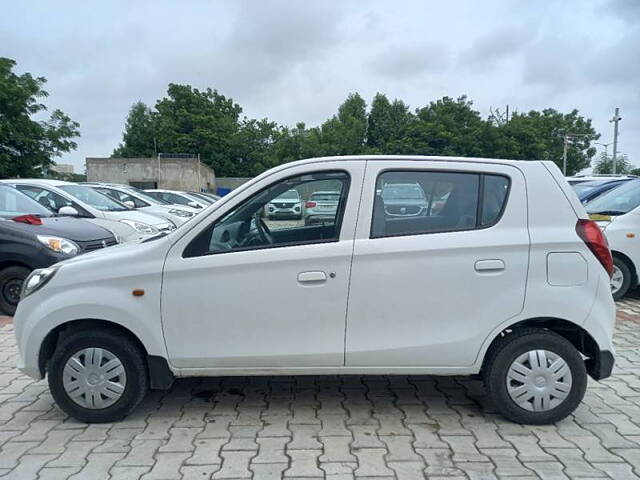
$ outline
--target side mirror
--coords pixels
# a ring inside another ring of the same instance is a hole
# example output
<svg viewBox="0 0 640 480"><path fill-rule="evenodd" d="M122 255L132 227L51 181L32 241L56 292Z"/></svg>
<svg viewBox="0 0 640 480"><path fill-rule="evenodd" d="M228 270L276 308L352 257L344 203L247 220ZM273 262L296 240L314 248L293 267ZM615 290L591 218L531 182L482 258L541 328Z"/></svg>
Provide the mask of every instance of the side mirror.
<svg viewBox="0 0 640 480"><path fill-rule="evenodd" d="M135 207L135 205L133 201L129 200L123 202L124 205L131 209L134 209Z"/></svg>
<svg viewBox="0 0 640 480"><path fill-rule="evenodd" d="M200 209L201 207L202 209L201 205L194 201L190 201L188 204L189 207Z"/></svg>
<svg viewBox="0 0 640 480"><path fill-rule="evenodd" d="M65 216L79 216L79 213L74 207L70 206L63 206L58 210L58 214Z"/></svg>

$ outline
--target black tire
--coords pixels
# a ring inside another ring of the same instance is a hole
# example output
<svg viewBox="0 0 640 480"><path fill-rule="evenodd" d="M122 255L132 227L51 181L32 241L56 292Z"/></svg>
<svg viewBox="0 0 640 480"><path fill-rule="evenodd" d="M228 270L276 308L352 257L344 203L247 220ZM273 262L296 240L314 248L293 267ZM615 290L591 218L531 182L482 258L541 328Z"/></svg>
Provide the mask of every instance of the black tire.
<svg viewBox="0 0 640 480"><path fill-rule="evenodd" d="M621 272L623 276L623 281L622 285L618 291L612 292L614 300L617 300L621 298L626 294L630 287L632 274L630 269L627 264L623 259L614 256L613 259L614 267L617 267Z"/></svg>
<svg viewBox="0 0 640 480"><path fill-rule="evenodd" d="M146 361L142 351L136 343L122 333L106 329L83 329L66 336L61 340L47 366L48 380L51 393L56 402L64 412L81 421L88 423L100 423L119 421L133 411L138 404L142 401L148 390L149 384ZM63 382L63 372L66 362L71 356L86 348L102 348L107 350L117 357L124 367L127 381L121 397L114 404L102 409L91 409L80 405L72 400L65 390Z"/></svg>
<svg viewBox="0 0 640 480"><path fill-rule="evenodd" d="M18 304L20 291L25 280L31 272L31 270L25 267L19 266L11 266L0 271L0 312L10 316L14 315Z"/></svg>
<svg viewBox="0 0 640 480"><path fill-rule="evenodd" d="M573 412L581 402L585 394L587 383L587 374L584 361L576 348L566 339L551 331L539 329L523 329L506 335L495 348L490 351L484 368L484 380L489 398L502 415L511 421L522 424L541 425L554 423L561 420ZM545 350L560 356L566 363L569 368L572 379L571 387L567 396L560 404L548 410L537 412L528 410L518 405L510 396L507 389L507 374L512 363L521 355L532 350Z"/></svg>

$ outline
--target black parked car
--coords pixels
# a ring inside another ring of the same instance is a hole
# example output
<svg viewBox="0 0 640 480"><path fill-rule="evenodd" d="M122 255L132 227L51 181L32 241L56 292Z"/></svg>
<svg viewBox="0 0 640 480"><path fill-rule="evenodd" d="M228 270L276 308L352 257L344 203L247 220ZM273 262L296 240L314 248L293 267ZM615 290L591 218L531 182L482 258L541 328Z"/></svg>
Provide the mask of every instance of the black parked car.
<svg viewBox="0 0 640 480"><path fill-rule="evenodd" d="M11 187L0 185L0 312L11 315L15 312L19 299L22 284L32 270L47 267L59 261L87 252L116 244L117 240L110 231L80 218L58 216L24 194Z"/></svg>

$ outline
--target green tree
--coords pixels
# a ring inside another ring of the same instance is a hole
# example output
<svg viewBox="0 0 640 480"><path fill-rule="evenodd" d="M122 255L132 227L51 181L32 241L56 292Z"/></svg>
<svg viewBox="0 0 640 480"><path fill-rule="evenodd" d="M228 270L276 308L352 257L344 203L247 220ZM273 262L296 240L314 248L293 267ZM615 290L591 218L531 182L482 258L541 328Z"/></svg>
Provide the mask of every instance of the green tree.
<svg viewBox="0 0 640 480"><path fill-rule="evenodd" d="M483 138L483 134L487 128L487 122L482 119L479 113L472 108L472 102L464 95L455 100L449 97L444 97L416 111L416 117L407 130L407 134L400 144L399 153L427 155L463 156L486 156Z"/></svg>
<svg viewBox="0 0 640 480"><path fill-rule="evenodd" d="M112 152L112 157L151 157L157 155L156 146L156 119L154 113L142 101L138 101L131 107L125 123L125 130L123 133L123 142Z"/></svg>
<svg viewBox="0 0 640 480"><path fill-rule="evenodd" d="M501 148L491 153L496 157L529 160L553 160L561 169L563 162L564 134L571 135L567 150L567 175L572 175L590 166L591 160L597 150L590 144L601 136L595 132L590 119L586 119L579 114L578 110L573 110L567 115L550 108L540 111L531 111L525 114L514 113L509 122L498 127L499 134L504 138L497 138L501 143Z"/></svg>
<svg viewBox="0 0 640 480"><path fill-rule="evenodd" d="M594 174L613 174L613 157L602 152L596 162L593 169ZM618 154L616 162L616 174L631 174L634 169L633 166L626 155L619 156Z"/></svg>
<svg viewBox="0 0 640 480"><path fill-rule="evenodd" d="M48 120L36 121L31 117L48 109L40 100L49 94L42 88L46 82L45 77L33 77L29 72L18 76L12 71L17 62L8 58L0 57L0 178L15 177L41 176L54 163L53 158L78 147L72 139L79 136L79 124L73 121L60 110L54 110Z"/></svg>
<svg viewBox="0 0 640 480"><path fill-rule="evenodd" d="M158 101L155 106L157 113L157 147L159 152L168 153L199 153L204 162L213 167L219 176L234 176L244 171L242 165L242 159L235 150L236 143L235 138L240 129L239 117L242 111L241 107L215 90L209 89L202 91L187 85L170 84L165 98Z"/></svg>
<svg viewBox="0 0 640 480"><path fill-rule="evenodd" d="M321 132L323 148L322 155L354 155L363 153L366 138L367 124L366 102L358 93L349 95L345 101L341 104L338 110L338 114L334 116L323 124L321 128Z"/></svg>
<svg viewBox="0 0 640 480"><path fill-rule="evenodd" d="M234 156L236 160L234 164L233 176L252 176L257 175L262 172L279 164L274 147L275 142L280 138L280 133L279 128L275 122L271 122L266 119L259 120L249 119L244 119L234 138L234 147L233 145Z"/></svg>
<svg viewBox="0 0 640 480"><path fill-rule="evenodd" d="M386 154L398 153L402 140L407 135L407 130L413 119L408 107L400 100L394 100L392 104L384 94L377 93L372 102L371 109L368 116L367 139L366 145L371 153L377 153Z"/></svg>

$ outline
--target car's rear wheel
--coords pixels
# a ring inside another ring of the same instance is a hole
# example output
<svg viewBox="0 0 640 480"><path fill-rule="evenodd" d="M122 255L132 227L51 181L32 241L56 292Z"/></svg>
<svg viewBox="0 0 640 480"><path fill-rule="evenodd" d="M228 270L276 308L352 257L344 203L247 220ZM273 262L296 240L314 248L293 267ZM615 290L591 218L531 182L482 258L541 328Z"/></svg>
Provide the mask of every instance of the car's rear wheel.
<svg viewBox="0 0 640 480"><path fill-rule="evenodd" d="M551 331L532 329L524 329L507 335L489 355L485 370L485 384L490 398L499 411L507 418L515 422L525 424L547 424L557 422L573 412L583 399L587 384L587 375L584 361L576 348L566 339Z"/></svg>
<svg viewBox="0 0 640 480"><path fill-rule="evenodd" d="M24 280L27 278L31 271L30 269L20 266L11 266L0 271L0 312L9 315L14 315L20 298L20 294Z"/></svg>
<svg viewBox="0 0 640 480"><path fill-rule="evenodd" d="M629 289L631 284L631 272L625 261L618 257L613 257L613 271L610 283L611 285L611 291L614 299L617 300L623 297Z"/></svg>
<svg viewBox="0 0 640 480"><path fill-rule="evenodd" d="M99 423L117 421L129 414L143 399L148 389L148 379L145 358L138 345L128 337L108 329L83 329L65 336L56 349L48 365L48 381L52 395L61 409L74 418L89 423Z"/></svg>

